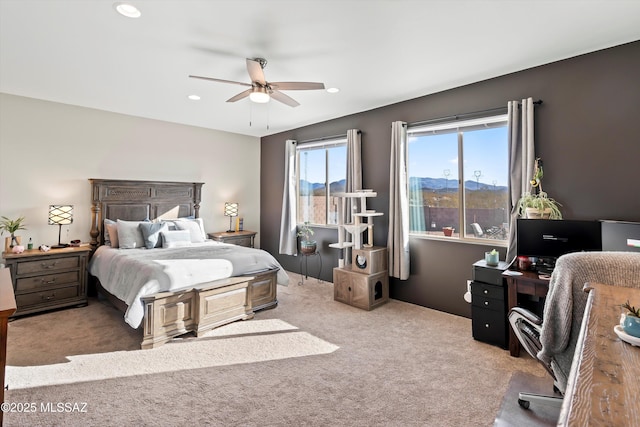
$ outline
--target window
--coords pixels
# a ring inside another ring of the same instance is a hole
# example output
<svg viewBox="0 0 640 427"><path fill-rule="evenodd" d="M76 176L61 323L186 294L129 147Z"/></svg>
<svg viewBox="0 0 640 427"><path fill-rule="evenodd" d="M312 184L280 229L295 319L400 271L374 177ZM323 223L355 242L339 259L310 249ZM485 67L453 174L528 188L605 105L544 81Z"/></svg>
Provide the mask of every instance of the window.
<svg viewBox="0 0 640 427"><path fill-rule="evenodd" d="M297 168L298 196L297 219L298 223L308 222L315 225L337 224L337 206L332 194L345 191L346 173L346 158L347 154L346 137L316 143L300 144L297 149L297 156L296 160Z"/></svg>
<svg viewBox="0 0 640 427"><path fill-rule="evenodd" d="M414 235L435 236L463 239L486 239L506 241L508 236L509 211L508 200L508 135L506 114L469 120L418 126L409 126L408 131L408 161L410 220L410 233Z"/></svg>

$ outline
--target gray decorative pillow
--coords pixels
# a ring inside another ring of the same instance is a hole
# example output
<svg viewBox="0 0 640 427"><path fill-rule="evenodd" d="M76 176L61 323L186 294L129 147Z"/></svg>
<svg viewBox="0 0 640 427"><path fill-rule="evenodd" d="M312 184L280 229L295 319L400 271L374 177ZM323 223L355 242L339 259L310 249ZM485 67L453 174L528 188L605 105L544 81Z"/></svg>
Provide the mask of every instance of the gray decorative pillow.
<svg viewBox="0 0 640 427"><path fill-rule="evenodd" d="M103 224L103 228L104 244L108 246L118 247L117 246L117 231L115 232L116 234L116 242L115 246L113 245L112 244L111 237L109 233L109 225L116 225L116 222L112 220L108 219L104 219Z"/></svg>
<svg viewBox="0 0 640 427"><path fill-rule="evenodd" d="M138 225L142 233L144 242L144 246L148 249L158 248L162 247L162 243L161 232L168 231L168 225L163 223L142 222Z"/></svg>
<svg viewBox="0 0 640 427"><path fill-rule="evenodd" d="M189 246L191 245L191 236L189 230L169 230L161 232L162 240L162 248L169 248Z"/></svg>
<svg viewBox="0 0 640 427"><path fill-rule="evenodd" d="M126 249L141 248L145 247L144 239L141 231L138 225L144 222L140 221L126 221L118 219L117 222L117 229L119 245L120 249Z"/></svg>

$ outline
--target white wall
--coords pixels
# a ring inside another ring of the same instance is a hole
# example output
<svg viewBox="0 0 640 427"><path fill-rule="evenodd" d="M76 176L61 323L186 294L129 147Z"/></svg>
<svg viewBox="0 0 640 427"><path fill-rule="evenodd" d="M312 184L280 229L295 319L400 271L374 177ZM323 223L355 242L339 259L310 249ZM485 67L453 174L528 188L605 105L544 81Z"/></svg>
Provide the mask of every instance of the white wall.
<svg viewBox="0 0 640 427"><path fill-rule="evenodd" d="M25 215L27 230L19 232L25 244L31 236L35 245L58 243L58 227L47 225L48 205L53 204L74 204L74 220L72 225L62 227L62 243L73 239L90 240L90 191L89 178L204 182L200 213L207 232L228 230L230 220L222 214L225 201L238 201L245 229L258 231L260 226L260 140L254 137L129 116L0 93L0 215L12 219Z"/></svg>

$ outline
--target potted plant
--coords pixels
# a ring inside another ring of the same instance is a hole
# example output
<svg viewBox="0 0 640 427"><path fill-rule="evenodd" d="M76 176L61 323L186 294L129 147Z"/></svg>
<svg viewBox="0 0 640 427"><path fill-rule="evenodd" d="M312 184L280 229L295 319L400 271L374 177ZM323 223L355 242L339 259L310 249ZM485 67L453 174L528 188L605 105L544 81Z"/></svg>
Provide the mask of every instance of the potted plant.
<svg viewBox="0 0 640 427"><path fill-rule="evenodd" d="M2 215L0 222L0 235L4 234L5 231L10 233L10 237L5 238L5 251L8 251L15 246L20 245L21 241L21 237L15 235L15 232L19 230L26 230L24 223L26 217L22 216L15 220L12 220Z"/></svg>
<svg viewBox="0 0 640 427"><path fill-rule="evenodd" d="M625 332L630 335L640 338L640 307L638 308L631 306L629 300L621 307L627 310L627 314L623 314L623 318L621 320L621 325Z"/></svg>
<svg viewBox="0 0 640 427"><path fill-rule="evenodd" d="M306 254L311 254L316 252L317 247L317 243L315 240L311 240L311 236L313 236L314 232L308 225L308 222L304 222L303 226L300 226L296 236L301 237L300 244L300 249L301 253Z"/></svg>
<svg viewBox="0 0 640 427"><path fill-rule="evenodd" d="M532 219L562 219L562 215L560 209L561 204L552 198L548 197L547 193L543 191L542 186L543 169L541 160L538 157L535 161L535 170L534 175L530 182L532 188L531 191L525 192L518 201L517 207L518 214L523 218Z"/></svg>
<svg viewBox="0 0 640 427"><path fill-rule="evenodd" d="M486 261L487 266L498 266L499 264L499 253L496 249L492 249L490 252L485 252L485 263Z"/></svg>

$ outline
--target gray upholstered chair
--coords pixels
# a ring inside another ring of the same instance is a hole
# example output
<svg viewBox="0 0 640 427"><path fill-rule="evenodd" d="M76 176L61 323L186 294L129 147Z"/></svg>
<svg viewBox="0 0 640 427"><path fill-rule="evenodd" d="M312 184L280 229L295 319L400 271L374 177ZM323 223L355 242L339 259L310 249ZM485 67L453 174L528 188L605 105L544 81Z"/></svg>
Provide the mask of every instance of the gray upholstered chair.
<svg viewBox="0 0 640 427"><path fill-rule="evenodd" d="M520 307L514 307L509 314L509 322L524 349L544 366L554 379L554 388L559 394L551 396L520 392L518 402L524 409L529 408L530 402L544 402L559 405L561 404L578 338L588 295L582 290L585 284L591 282L619 286L640 288L640 253L624 252L581 252L564 255L558 258L550 280L548 293L544 303L543 320L531 312Z"/></svg>

